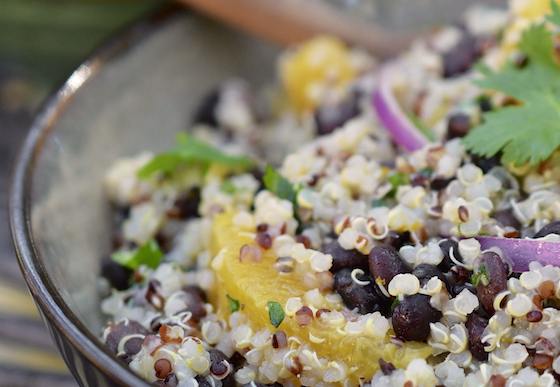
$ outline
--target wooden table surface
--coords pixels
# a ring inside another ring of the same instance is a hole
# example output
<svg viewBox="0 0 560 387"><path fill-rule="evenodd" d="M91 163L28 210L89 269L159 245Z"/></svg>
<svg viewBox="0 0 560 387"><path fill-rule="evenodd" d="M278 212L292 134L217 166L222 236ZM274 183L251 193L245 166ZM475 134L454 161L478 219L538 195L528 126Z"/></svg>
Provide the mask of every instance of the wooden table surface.
<svg viewBox="0 0 560 387"><path fill-rule="evenodd" d="M51 340L26 289L12 246L8 225L7 202L7 194L10 171L13 159L30 123L31 114L24 109L5 109L0 104L0 204L0 260L0 386L20 387L73 387L77 384L69 373Z"/></svg>

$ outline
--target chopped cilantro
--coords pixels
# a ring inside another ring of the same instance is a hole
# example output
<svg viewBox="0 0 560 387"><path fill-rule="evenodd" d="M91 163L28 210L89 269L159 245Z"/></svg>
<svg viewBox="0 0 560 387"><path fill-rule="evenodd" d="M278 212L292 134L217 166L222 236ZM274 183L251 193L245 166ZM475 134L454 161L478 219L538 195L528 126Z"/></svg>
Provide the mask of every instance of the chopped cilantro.
<svg viewBox="0 0 560 387"><path fill-rule="evenodd" d="M229 308L231 313L233 313L240 310L240 302L237 300L231 297L230 295L226 294L226 297L228 301Z"/></svg>
<svg viewBox="0 0 560 387"><path fill-rule="evenodd" d="M274 327L278 328L284 319L285 318L285 314L283 310L281 305L278 302L274 301L268 301L267 305L269 317L271 323Z"/></svg>
<svg viewBox="0 0 560 387"><path fill-rule="evenodd" d="M229 180L226 180L222 182L220 189L222 192L230 194L234 194L235 193L237 189L235 185Z"/></svg>
<svg viewBox="0 0 560 387"><path fill-rule="evenodd" d="M254 163L250 158L240 155L230 155L186 133L180 133L177 137L177 145L171 150L157 155L138 172L138 176L142 179L150 178L154 173L160 173L164 175L169 175L182 166L190 166L199 167L205 169L214 163L230 169L249 169Z"/></svg>
<svg viewBox="0 0 560 387"><path fill-rule="evenodd" d="M484 114L482 124L470 131L464 140L465 148L478 155L490 158L502 151L502 161L507 164L522 165L526 163L534 165L549 158L555 150L560 147L560 68L555 57L553 34L544 22L532 26L524 31L518 48L528 59L528 64L521 69L510 63L498 72L493 72L483 66L478 67L484 77L478 83L481 87L499 91L515 99L519 105L506 107ZM560 7L552 0L552 13L547 20L560 26Z"/></svg>
<svg viewBox="0 0 560 387"><path fill-rule="evenodd" d="M277 196L282 199L288 200L295 204L296 201L297 191L293 184L283 177L279 172L269 165L267 165L264 173L263 180L265 188L269 191L273 193Z"/></svg>
<svg viewBox="0 0 560 387"><path fill-rule="evenodd" d="M145 265L153 269L157 268L164 253L160 249L158 243L154 240L150 240L140 247L132 251L118 251L112 254L111 257L114 261L127 268L134 270L138 269L141 265Z"/></svg>
<svg viewBox="0 0 560 387"><path fill-rule="evenodd" d="M409 175L401 172L396 172L388 176L388 181L391 185L392 187L390 191L388 192L387 197L393 197L396 195L397 191L400 186L409 184L410 180L410 179Z"/></svg>
<svg viewBox="0 0 560 387"><path fill-rule="evenodd" d="M471 276L471 283L475 286L479 286L477 285L481 284L486 287L489 283L489 276L486 267L482 264L477 271Z"/></svg>

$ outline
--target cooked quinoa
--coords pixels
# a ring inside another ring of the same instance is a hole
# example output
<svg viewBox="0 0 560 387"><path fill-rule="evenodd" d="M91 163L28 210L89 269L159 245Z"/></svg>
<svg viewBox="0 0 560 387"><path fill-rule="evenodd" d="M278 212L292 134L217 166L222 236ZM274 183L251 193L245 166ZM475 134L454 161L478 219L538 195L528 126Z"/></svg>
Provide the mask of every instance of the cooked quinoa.
<svg viewBox="0 0 560 387"><path fill-rule="evenodd" d="M416 125L429 129L427 144L409 153L396 145L372 106L371 97L381 81L381 66L364 51L346 46L334 38L320 37L284 53L279 60L279 83L259 92L240 80L228 81L209 94L195 114L190 136L181 137L176 152L157 156L149 152L116 161L103 182L114 215L113 256L103 261L101 289L106 295L101 308L109 318L102 337L107 346L136 373L155 386L431 386L554 386L560 379L560 268L531 256L523 269L507 249L485 246L489 238L550 246L560 243L560 152L537 164L515 165L469 151L462 140L470 130L484 122L486 113L512 104L510 97L480 87L473 65L477 60L496 70L513 58L519 62L518 42L529 24L543 19L547 1L513 1L509 11L472 8L458 26L443 27L421 40L391 63L399 71L392 88L403 110L409 112Z"/></svg>

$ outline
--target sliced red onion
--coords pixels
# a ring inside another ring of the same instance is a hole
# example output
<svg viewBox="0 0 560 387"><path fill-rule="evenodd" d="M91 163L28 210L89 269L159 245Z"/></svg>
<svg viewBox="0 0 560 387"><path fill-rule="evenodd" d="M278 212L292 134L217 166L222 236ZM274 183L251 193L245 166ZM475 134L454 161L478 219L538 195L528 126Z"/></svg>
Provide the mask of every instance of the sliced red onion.
<svg viewBox="0 0 560 387"><path fill-rule="evenodd" d="M560 243L531 239L506 238L496 237L477 237L476 239L480 242L482 251L495 247L499 248L502 252L513 264L513 271L518 272L527 271L529 267L529 262L537 261L544 265L549 265L560 266Z"/></svg>
<svg viewBox="0 0 560 387"><path fill-rule="evenodd" d="M388 131L396 143L408 151L413 151L421 148L429 142L426 138L407 116L400 106L394 95L392 83L394 68L386 66L380 73L379 82L378 86L373 95L372 102L380 122Z"/></svg>

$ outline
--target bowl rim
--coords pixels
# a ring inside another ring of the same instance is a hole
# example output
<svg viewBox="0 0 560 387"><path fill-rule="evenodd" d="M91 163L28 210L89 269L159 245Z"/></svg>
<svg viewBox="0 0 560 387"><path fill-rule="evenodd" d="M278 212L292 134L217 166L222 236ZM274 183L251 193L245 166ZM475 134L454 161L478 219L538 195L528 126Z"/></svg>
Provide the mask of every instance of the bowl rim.
<svg viewBox="0 0 560 387"><path fill-rule="evenodd" d="M37 160L49 135L78 90L85 84L95 78L104 67L139 45L148 38L181 15L193 15L180 6L171 3L157 8L113 34L88 56L45 101L38 111L20 148L13 166L8 199L9 221L12 240L20 268L28 288L46 324L53 324L82 356L118 385L131 386L150 385L107 349L101 340L89 331L67 304L49 277L34 240L30 216L33 177ZM77 381L81 379L70 366L69 369ZM61 352L62 357L66 360L66 355Z"/></svg>

